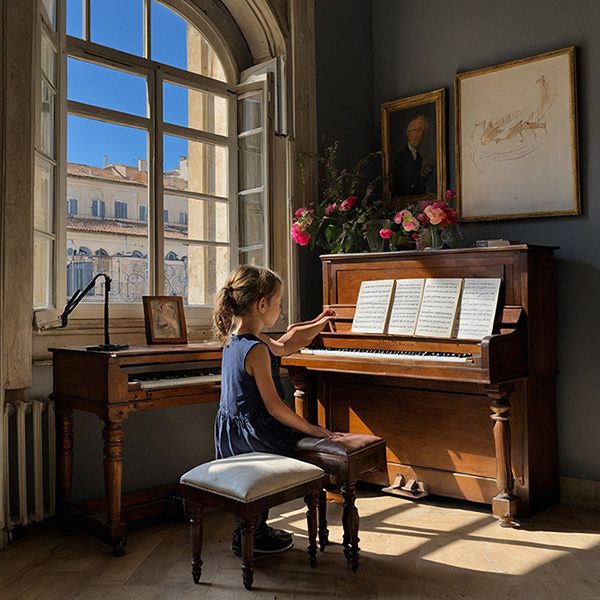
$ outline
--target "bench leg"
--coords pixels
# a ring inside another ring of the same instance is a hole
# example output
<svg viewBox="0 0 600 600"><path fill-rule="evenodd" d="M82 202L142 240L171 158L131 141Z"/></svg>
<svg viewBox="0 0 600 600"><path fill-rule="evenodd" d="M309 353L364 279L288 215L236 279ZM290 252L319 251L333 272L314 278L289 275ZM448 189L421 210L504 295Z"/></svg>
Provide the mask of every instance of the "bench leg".
<svg viewBox="0 0 600 600"><path fill-rule="evenodd" d="M204 507L195 502L188 500L189 511L190 531L192 551L192 558L191 563L193 580L195 584L198 584L201 576L201 572L202 562L201 558L203 534L203 527L202 514Z"/></svg>
<svg viewBox="0 0 600 600"><path fill-rule="evenodd" d="M324 551L326 546L329 542L329 531L327 527L327 493L325 489L322 489L319 495L319 500L318 511L319 515L318 524L319 544L321 552Z"/></svg>
<svg viewBox="0 0 600 600"><path fill-rule="evenodd" d="M341 486L341 492L344 499L342 523L343 523L343 542L344 554L348 563L350 563L353 571L357 571L359 564L359 548L358 544L359 516L355 504L356 495L355 490L355 482L344 482Z"/></svg>
<svg viewBox="0 0 600 600"><path fill-rule="evenodd" d="M304 497L305 502L307 506L307 526L309 543L308 552L310 559L310 566L315 567L317 563L316 557L317 549L316 539L317 535L317 507L319 499L319 492L315 492Z"/></svg>
<svg viewBox="0 0 600 600"><path fill-rule="evenodd" d="M250 517L242 520L242 567L243 583L246 589L251 590L252 588L254 567L253 569L254 535L254 527L255 517Z"/></svg>

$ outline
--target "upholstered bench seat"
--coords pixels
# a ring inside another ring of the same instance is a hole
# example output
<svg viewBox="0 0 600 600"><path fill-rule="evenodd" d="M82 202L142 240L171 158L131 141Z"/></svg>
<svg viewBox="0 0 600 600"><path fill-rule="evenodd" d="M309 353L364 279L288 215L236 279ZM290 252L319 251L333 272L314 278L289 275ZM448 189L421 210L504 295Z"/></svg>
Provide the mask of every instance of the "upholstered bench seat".
<svg viewBox="0 0 600 600"><path fill-rule="evenodd" d="M192 575L195 583L199 583L201 574L202 526L202 511L207 505L236 515L242 521L242 565L243 581L246 588L251 589L253 581L253 529L255 518L267 509L303 496L308 507L307 518L309 544L308 549L311 567L316 565L317 506L319 494L323 488L323 469L318 466L287 457L265 453L250 453L216 460L198 466L185 473L180 479L190 518L192 550Z"/></svg>
<svg viewBox="0 0 600 600"><path fill-rule="evenodd" d="M355 572L359 565L359 516L355 504L356 493L355 482L365 475L386 468L386 443L384 439L372 435L335 432L334 438L302 438L297 445L295 457L303 461L311 463L322 468L326 474L334 477L344 499L343 514L343 545L345 557ZM328 534L326 516L326 497L324 492L320 495L319 512L319 540L322 552L328 540Z"/></svg>

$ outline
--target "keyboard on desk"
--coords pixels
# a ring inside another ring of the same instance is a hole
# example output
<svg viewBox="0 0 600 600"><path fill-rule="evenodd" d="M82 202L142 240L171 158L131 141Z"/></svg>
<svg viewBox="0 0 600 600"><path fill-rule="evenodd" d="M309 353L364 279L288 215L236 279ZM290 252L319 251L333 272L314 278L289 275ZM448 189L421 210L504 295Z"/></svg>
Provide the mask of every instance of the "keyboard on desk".
<svg viewBox="0 0 600 600"><path fill-rule="evenodd" d="M220 366L216 364L199 368L190 368L190 365L181 364L183 365L155 365L151 370L146 367L138 367L131 369L124 369L128 375L128 383L129 389L150 390L214 383L220 383L221 379L221 373Z"/></svg>
<svg viewBox="0 0 600 600"><path fill-rule="evenodd" d="M430 361L451 362L473 362L473 355L469 353L435 352L431 351L416 351L402 350L380 349L346 348L305 348L300 350L301 354L331 357L341 357L372 358L376 359L381 358L400 360Z"/></svg>

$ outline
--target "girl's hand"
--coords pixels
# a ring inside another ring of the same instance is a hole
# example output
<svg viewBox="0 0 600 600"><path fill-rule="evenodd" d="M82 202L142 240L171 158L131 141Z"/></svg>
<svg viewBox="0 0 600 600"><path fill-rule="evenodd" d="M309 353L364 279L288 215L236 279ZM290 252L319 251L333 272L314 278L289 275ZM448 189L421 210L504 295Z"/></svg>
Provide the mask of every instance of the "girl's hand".
<svg viewBox="0 0 600 600"><path fill-rule="evenodd" d="M311 425L311 431L307 434L311 437L324 438L332 438L334 434L324 427L313 425Z"/></svg>

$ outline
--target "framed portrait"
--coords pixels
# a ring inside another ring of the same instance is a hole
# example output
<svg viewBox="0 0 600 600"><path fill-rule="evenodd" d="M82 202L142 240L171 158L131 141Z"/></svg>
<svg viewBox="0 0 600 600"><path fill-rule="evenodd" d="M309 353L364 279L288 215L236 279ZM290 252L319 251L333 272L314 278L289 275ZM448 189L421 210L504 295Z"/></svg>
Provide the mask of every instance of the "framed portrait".
<svg viewBox="0 0 600 600"><path fill-rule="evenodd" d="M459 213L462 221L476 221L580 214L575 73L575 48L570 47L499 65L455 75L457 188Z"/></svg>
<svg viewBox="0 0 600 600"><path fill-rule="evenodd" d="M446 182L445 98L445 88L426 93L381 104L383 170L388 196L395 208L423 200L440 200L444 198Z"/></svg>
<svg viewBox="0 0 600 600"><path fill-rule="evenodd" d="M146 339L148 344L170 344L187 343L187 334L183 304L182 298L178 296L142 296L144 312Z"/></svg>

